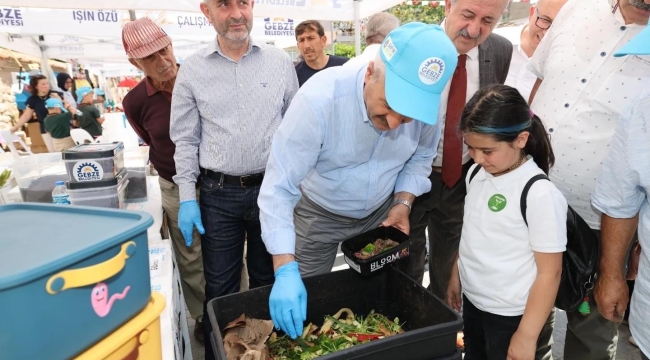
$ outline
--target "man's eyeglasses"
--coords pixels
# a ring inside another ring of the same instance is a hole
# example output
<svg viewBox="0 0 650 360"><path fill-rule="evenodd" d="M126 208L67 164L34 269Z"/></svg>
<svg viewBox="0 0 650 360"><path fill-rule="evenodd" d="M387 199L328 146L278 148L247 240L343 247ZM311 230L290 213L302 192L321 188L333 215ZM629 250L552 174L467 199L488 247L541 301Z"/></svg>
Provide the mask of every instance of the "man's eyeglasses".
<svg viewBox="0 0 650 360"><path fill-rule="evenodd" d="M537 8L535 8L536 15L536 19L535 24L538 28L545 30L549 29L552 25L552 21L545 18L539 17L539 13Z"/></svg>

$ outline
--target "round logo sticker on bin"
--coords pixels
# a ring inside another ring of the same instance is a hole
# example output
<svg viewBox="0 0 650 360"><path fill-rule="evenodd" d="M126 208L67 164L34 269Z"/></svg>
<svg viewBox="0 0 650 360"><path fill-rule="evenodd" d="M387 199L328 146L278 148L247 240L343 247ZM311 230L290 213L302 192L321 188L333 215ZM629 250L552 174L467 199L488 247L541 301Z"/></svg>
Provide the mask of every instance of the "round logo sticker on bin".
<svg viewBox="0 0 650 360"><path fill-rule="evenodd" d="M496 195L491 196L488 202L488 207L491 211L496 212L502 211L506 206L507 202L505 197L503 195L499 194L494 194Z"/></svg>
<svg viewBox="0 0 650 360"><path fill-rule="evenodd" d="M75 164L73 168L74 177L78 182L95 181L102 180L104 176L103 168L97 162L93 161L80 161Z"/></svg>

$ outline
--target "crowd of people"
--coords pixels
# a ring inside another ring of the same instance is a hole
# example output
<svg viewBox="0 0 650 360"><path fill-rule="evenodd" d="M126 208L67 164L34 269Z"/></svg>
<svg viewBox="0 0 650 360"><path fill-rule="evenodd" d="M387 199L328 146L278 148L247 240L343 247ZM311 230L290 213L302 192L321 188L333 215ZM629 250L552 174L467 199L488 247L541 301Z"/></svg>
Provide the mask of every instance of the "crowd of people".
<svg viewBox="0 0 650 360"><path fill-rule="evenodd" d="M650 0L539 0L532 8L516 44L493 32L509 0L454 0L445 2L445 19L440 25L404 24L385 12L368 19L365 53L350 61L324 53L326 38L320 22L308 20L296 26L296 40L304 60L295 66L286 52L251 38L253 1L202 1L201 10L216 28L217 40L177 65L171 39L147 17L125 24L122 37L129 61L147 76L123 100L124 113L136 132L150 147L150 158L157 171L187 305L196 322L195 337L205 340L213 330L203 319L209 299L239 291L245 249L251 288L273 284L268 306L275 326L295 338L302 333L307 310L307 294L301 277L331 272L340 242L378 226L394 226L411 236L410 258L398 265L413 281L422 282L427 252L425 231L428 227L430 291L464 314L465 359L550 359L554 318L553 307L562 272L562 256L567 244L567 211L570 205L602 242L601 266L588 297L591 312L569 311L564 354L565 359L595 360L615 358L619 325L628 302L625 268L631 244L640 239L642 251L630 318L631 330L645 358L650 354L650 300L649 245L648 179L644 177L650 153L646 124L650 78L649 33ZM544 174L552 181L539 181L524 190L528 180ZM528 204L523 217L518 202L525 191ZM208 344L205 358L215 358ZM626 56L614 55L625 47Z"/></svg>
<svg viewBox="0 0 650 360"><path fill-rule="evenodd" d="M94 89L88 86L77 87L73 92L73 80L68 73L58 73L57 78L57 86L53 89L45 75L31 75L29 88L32 95L26 100L26 107L15 126L11 128L11 132L15 132L22 128L28 122L36 120L40 126L40 132L49 152L62 152L77 145L69 133L74 128L86 130L92 137L100 137L102 133L102 124L104 119L99 108L103 108L104 100L104 92L98 88Z"/></svg>

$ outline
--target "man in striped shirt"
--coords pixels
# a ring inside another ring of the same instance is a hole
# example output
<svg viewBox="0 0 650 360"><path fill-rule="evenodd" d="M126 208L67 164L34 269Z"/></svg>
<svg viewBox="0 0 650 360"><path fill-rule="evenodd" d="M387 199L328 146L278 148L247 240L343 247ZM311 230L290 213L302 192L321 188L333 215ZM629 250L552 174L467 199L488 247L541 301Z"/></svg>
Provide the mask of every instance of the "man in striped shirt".
<svg viewBox="0 0 650 360"><path fill-rule="evenodd" d="M194 225L202 234L202 246L206 287L206 302L216 297L239 291L245 236L247 240L247 265L251 288L274 283L272 260L262 241L257 200L273 136L298 87L297 77L289 55L280 49L256 41L249 36L253 23L253 0L208 0L201 3L201 9L214 25L218 35L215 41L185 60L180 68L173 92L170 135L177 148L174 156L177 173L174 179L180 190L179 226L190 244ZM206 340L212 331L208 321L204 324ZM206 348L206 359L214 358L209 344ZM196 200L197 181L200 188L200 200Z"/></svg>

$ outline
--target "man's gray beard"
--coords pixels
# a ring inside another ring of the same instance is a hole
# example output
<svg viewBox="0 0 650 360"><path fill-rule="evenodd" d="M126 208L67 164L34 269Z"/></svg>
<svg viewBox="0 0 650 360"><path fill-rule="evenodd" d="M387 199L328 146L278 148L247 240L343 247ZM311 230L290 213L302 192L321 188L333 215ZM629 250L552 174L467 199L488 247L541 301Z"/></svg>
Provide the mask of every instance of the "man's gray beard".
<svg viewBox="0 0 650 360"><path fill-rule="evenodd" d="M629 3L636 8L642 10L646 11L650 11L650 4L646 4L643 0L629 0Z"/></svg>

